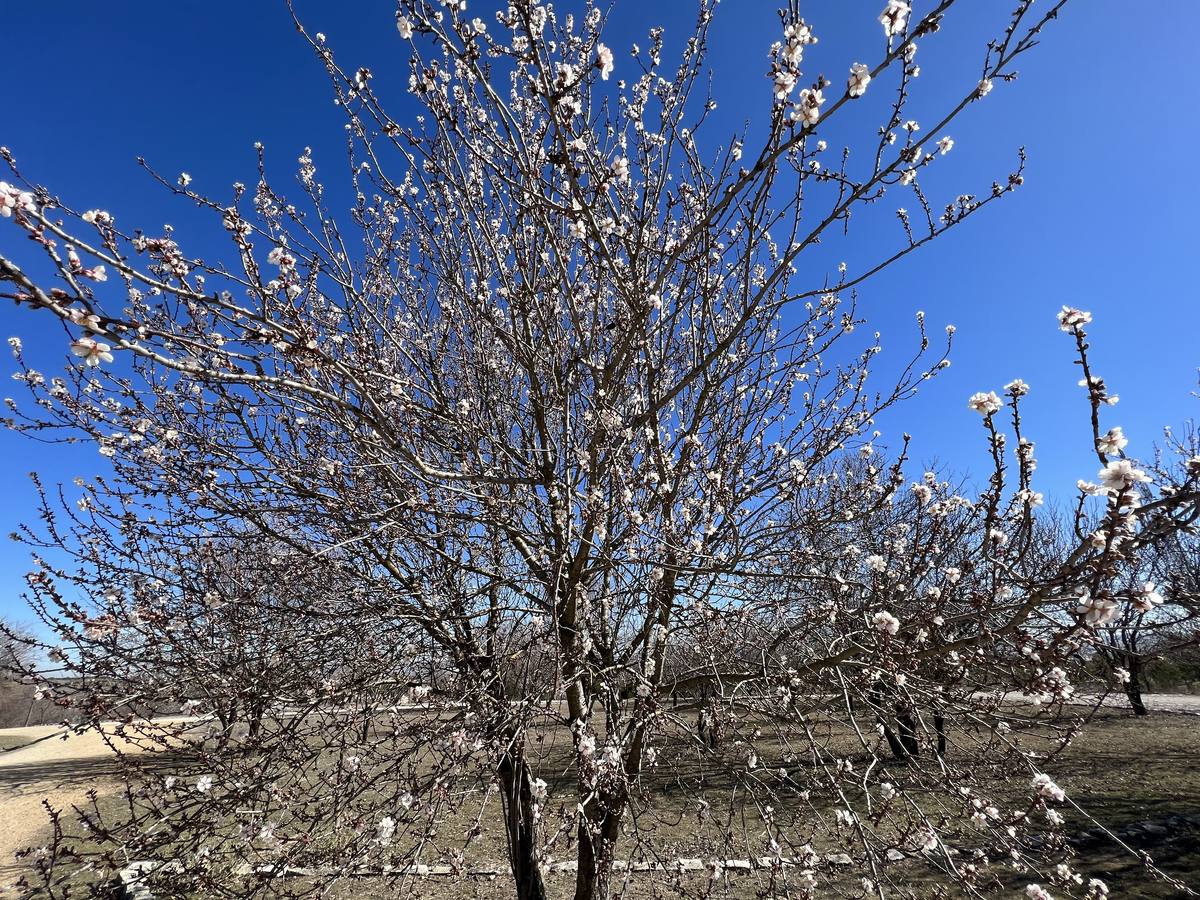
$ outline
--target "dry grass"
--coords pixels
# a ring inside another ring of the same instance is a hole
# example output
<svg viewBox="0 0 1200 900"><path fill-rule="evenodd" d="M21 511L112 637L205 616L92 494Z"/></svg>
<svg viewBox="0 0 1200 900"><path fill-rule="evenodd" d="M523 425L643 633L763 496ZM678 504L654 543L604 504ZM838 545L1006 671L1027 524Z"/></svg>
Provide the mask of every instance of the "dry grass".
<svg viewBox="0 0 1200 900"><path fill-rule="evenodd" d="M1090 726L1052 767L1055 777L1082 810L1069 812L1069 832L1079 832L1095 826L1091 818L1114 831L1130 823L1148 821L1169 823L1171 817L1200 815L1200 769L1196 752L1200 721L1196 716L1161 713L1140 721L1119 710L1099 711ZM638 844L661 858L751 856L757 851L749 846L738 853L726 842L718 818L702 824L694 814L694 799L687 782L701 774L684 765L671 767L682 774L679 783L657 785L655 814L635 817ZM511 885L503 878L344 879L332 895L341 898L423 897L456 900L511 897ZM1144 898L1180 896L1176 889L1154 881L1134 856L1111 843L1094 840L1076 846L1072 867L1107 880L1115 896ZM1163 870L1200 890L1200 829L1174 827L1167 837L1140 836L1130 844L1149 851ZM624 896L635 898L700 896L712 885L707 874L673 875L659 872L631 875ZM761 832L761 816L731 780L723 784L705 774L705 796L714 806L745 818L738 827ZM898 862L897 879L904 887L892 895L917 898L947 896L935 886L934 872L923 859ZM716 884L716 895L731 898L772 896L768 873L733 873ZM495 799L481 836L469 846L470 865L504 859L503 832L495 825ZM556 787L568 794L571 788L564 735L547 732L542 735L543 771L561 771ZM442 809L433 846L457 847L477 809ZM810 840L804 820L812 811L807 805L792 806L781 796L775 812L802 840ZM279 896L302 893L306 886L302 876L273 881L270 893ZM570 896L573 875L558 872L548 878L552 896ZM764 737L757 748L765 760L779 755L780 748ZM405 850L405 835L397 834L397 850ZM819 851L839 848L814 841ZM1005 888L1018 889L1024 882L1013 881ZM437 852L422 857L434 862Z"/></svg>

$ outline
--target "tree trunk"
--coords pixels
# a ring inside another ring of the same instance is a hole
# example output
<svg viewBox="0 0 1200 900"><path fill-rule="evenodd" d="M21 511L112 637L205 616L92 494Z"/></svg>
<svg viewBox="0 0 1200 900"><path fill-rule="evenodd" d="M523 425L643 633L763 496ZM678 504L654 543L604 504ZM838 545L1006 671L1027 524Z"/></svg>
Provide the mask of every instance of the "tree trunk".
<svg viewBox="0 0 1200 900"><path fill-rule="evenodd" d="M900 739L909 755L917 758L920 754L919 742L915 720L907 710L900 710L897 716L897 720L900 727Z"/></svg>
<svg viewBox="0 0 1200 900"><path fill-rule="evenodd" d="M1126 664L1129 677L1124 688L1132 710L1136 716L1148 716L1149 712L1142 699L1141 684L1142 660L1140 656L1135 654L1128 654L1126 658Z"/></svg>
<svg viewBox="0 0 1200 900"><path fill-rule="evenodd" d="M608 900L612 895L613 865L625 804L624 799L619 797L606 797L602 808L597 806L585 811L585 815L578 828L578 866L574 900Z"/></svg>
<svg viewBox="0 0 1200 900"><path fill-rule="evenodd" d="M882 693L877 689L873 689L870 693L868 699L877 712L877 720L882 727L884 736L888 743L894 759L898 762L909 762L911 757L907 735L898 736L891 726L889 719L883 715L884 701ZM903 733L903 721L901 727Z"/></svg>
<svg viewBox="0 0 1200 900"><path fill-rule="evenodd" d="M534 801L532 791L532 778L522 753L507 750L501 758L498 769L504 811L509 857L517 900L546 900L546 890L537 855L537 829L534 813Z"/></svg>

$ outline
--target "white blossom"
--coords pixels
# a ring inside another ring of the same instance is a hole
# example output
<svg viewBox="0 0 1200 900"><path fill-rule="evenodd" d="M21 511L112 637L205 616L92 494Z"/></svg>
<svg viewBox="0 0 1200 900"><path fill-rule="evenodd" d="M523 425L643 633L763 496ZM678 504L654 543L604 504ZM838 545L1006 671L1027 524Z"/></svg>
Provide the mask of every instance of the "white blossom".
<svg viewBox="0 0 1200 900"><path fill-rule="evenodd" d="M1033 778L1031 783L1038 796L1058 802L1062 802L1065 798L1065 793L1052 779L1047 773L1039 773Z"/></svg>
<svg viewBox="0 0 1200 900"><path fill-rule="evenodd" d="M615 67L614 55L610 48L602 43L598 43L596 50L596 65L600 70L602 80L608 80Z"/></svg>
<svg viewBox="0 0 1200 900"><path fill-rule="evenodd" d="M1092 316L1090 312L1064 305L1057 315L1061 330L1069 333L1076 329L1088 324L1092 321Z"/></svg>
<svg viewBox="0 0 1200 900"><path fill-rule="evenodd" d="M1132 601L1133 606L1138 612L1145 613L1152 611L1154 607L1163 604L1164 599L1153 582L1145 582L1135 595Z"/></svg>
<svg viewBox="0 0 1200 900"><path fill-rule="evenodd" d="M1132 462L1127 459L1119 459L1108 463L1098 474L1098 479L1103 486L1110 491L1120 491L1139 483L1145 483L1151 480L1145 472L1135 468Z"/></svg>
<svg viewBox="0 0 1200 900"><path fill-rule="evenodd" d="M72 342L71 349L73 354L83 359L85 364L90 367L98 366L102 363L112 363L114 358L109 345L89 337L81 337Z"/></svg>
<svg viewBox="0 0 1200 900"><path fill-rule="evenodd" d="M785 100L790 94L795 87L797 80L796 74L786 69L780 68L774 72L774 96L776 100Z"/></svg>
<svg viewBox="0 0 1200 900"><path fill-rule="evenodd" d="M1084 616L1085 623L1090 626L1097 626L1105 624L1115 616L1117 611L1117 603L1111 599L1094 597L1089 593L1084 593L1079 599L1076 609L1077 613Z"/></svg>
<svg viewBox="0 0 1200 900"><path fill-rule="evenodd" d="M390 816L385 816L377 823L376 830L377 839L381 843L387 843L391 841L394 835L396 827L396 821Z"/></svg>
<svg viewBox="0 0 1200 900"><path fill-rule="evenodd" d="M977 392L970 397L968 403L968 408L986 416L994 414L1002 408L1004 404L1000 397L994 392Z"/></svg>
<svg viewBox="0 0 1200 900"><path fill-rule="evenodd" d="M397 15L396 20L396 26L401 38L408 41L413 35L413 25L404 15Z"/></svg>
<svg viewBox="0 0 1200 900"><path fill-rule="evenodd" d="M936 143L940 155L945 155L952 150L955 144L954 139L948 136L943 136Z"/></svg>
<svg viewBox="0 0 1200 900"><path fill-rule="evenodd" d="M850 69L850 77L846 81L846 93L853 97L862 97L866 92L866 85L871 84L871 68L863 62L856 62Z"/></svg>
<svg viewBox="0 0 1200 900"><path fill-rule="evenodd" d="M820 89L806 89L801 91L798 102L793 109L791 116L793 120L810 127L816 125L820 118L820 107L825 101L823 93Z"/></svg>
<svg viewBox="0 0 1200 900"><path fill-rule="evenodd" d="M882 633L885 632L891 635L896 635L900 627L900 622L895 616L888 612L884 611L880 611L875 614L872 619L872 624L874 628Z"/></svg>
<svg viewBox="0 0 1200 900"><path fill-rule="evenodd" d="M1097 445L1098 449L1103 453L1107 455L1113 455L1119 452L1128 445L1128 440L1124 435L1121 427L1118 426L1111 429L1099 438Z"/></svg>
<svg viewBox="0 0 1200 900"><path fill-rule="evenodd" d="M880 15L879 20L883 26L885 34L890 37L900 34L905 30L911 10L909 3L904 0L888 0L887 6Z"/></svg>

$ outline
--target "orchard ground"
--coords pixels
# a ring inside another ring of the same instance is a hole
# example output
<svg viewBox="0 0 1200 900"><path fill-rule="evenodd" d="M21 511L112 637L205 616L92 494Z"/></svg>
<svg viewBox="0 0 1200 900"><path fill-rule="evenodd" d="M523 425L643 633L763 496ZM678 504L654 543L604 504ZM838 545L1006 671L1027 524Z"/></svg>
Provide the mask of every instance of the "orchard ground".
<svg viewBox="0 0 1200 900"><path fill-rule="evenodd" d="M1200 696L1147 695L1153 716L1139 720L1120 707L1106 706L1096 712L1088 729L1052 767L1056 779L1068 792L1068 833L1075 835L1073 868L1107 881L1114 896L1140 898L1181 896L1177 889L1150 879L1133 854L1099 833L1089 819L1069 807L1074 803L1107 829L1120 835L1132 850L1149 852L1158 866L1200 893L1200 768L1197 764L1197 739L1200 735ZM86 803L89 790L97 791L101 808L119 809L117 771L109 744L96 733L65 736L53 726L0 730L0 759L0 898L19 897L12 886L24 868L13 855L22 848L44 846L50 835L43 800L60 809ZM337 897L505 898L512 893L506 874L494 878L437 876L388 880L358 877L333 893ZM630 876L625 896L632 898L697 896L710 885L710 873L639 872ZM681 797L680 822L674 827L659 826L654 841L665 856L688 858L705 856L705 839ZM715 895L748 899L769 888L769 873L732 870L718 883ZM908 868L904 897L947 896L928 886L932 873L930 860L913 857L895 863ZM496 864L504 852L494 829L487 830L468 866ZM568 896L574 876L569 872L549 875L551 896ZM301 875L289 879L288 892L302 887ZM826 879L838 880L836 866L827 868ZM447 833L455 831L458 823L446 821Z"/></svg>

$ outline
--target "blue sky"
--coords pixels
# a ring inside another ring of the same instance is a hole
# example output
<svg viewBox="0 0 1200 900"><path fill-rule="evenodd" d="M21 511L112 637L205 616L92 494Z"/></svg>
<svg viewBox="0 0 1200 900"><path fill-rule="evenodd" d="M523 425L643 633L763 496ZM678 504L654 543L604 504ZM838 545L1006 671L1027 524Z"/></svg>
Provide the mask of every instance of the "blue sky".
<svg viewBox="0 0 1200 900"><path fill-rule="evenodd" d="M987 467L979 420L965 405L973 391L996 389L1018 375L1031 384L1025 429L1038 444L1037 488L1054 497L1069 494L1077 478L1095 474L1083 399L1069 341L1057 328L1053 314L1065 302L1093 311L1094 366L1122 398L1103 424L1124 426L1134 452L1148 452L1165 424L1180 424L1197 413L1200 257L1193 223L1200 196L1193 160L1200 133L1195 107L1200 85L1193 41L1195 8L1191 0L1156 0L1135 6L1120 0L1076 0L1020 65L1021 77L970 108L950 131L957 145L929 186L937 201L986 187L1008 172L1019 145L1030 153L1024 189L868 284L859 292L861 309L896 361L910 348L914 312L924 310L933 331L952 321L958 329L952 369L914 400L880 423L894 445L901 429L913 433L915 461L938 461L968 475ZM265 142L269 164L283 177L305 146L313 147L320 173L336 183L345 139L323 70L293 28L283 0L123 1L100 10L94 3L5 0L0 82L5 86L0 141L14 152L28 177L49 186L79 208L102 207L153 232L169 221L183 244L203 254L205 233L188 234L189 212L154 185L134 161L139 155L168 176L187 170L199 190L225 196L232 181L254 182L254 141ZM713 132L729 132L768 110L767 50L779 31L774 2L726 0L718 13L710 62L718 107ZM393 28L390 2L296 2L309 31L323 31L343 66L370 65L376 91L396 98L393 109L404 111L405 50ZM915 119L978 78L984 41L1001 25L1009 4L1000 0L963 0L939 37L923 42ZM38 444L0 432L1 534L34 517L31 469L52 483L103 470L95 450ZM840 84L851 61L877 59L883 38L876 18L884 0L804 0L803 12L822 40L808 52L806 71L823 71ZM687 32L694 7L687 1L616 2L607 41L617 52L618 78L628 45L660 22L677 38ZM48 373L65 362L63 332L23 310L0 305L0 332L22 337L34 362ZM898 236L890 214L863 222L846 244L825 249L854 263L893 245ZM6 541L0 547L0 613L22 618L18 597L28 551ZM832 146L870 138L879 107L864 103L828 138ZM0 250L21 255L17 230L0 226ZM472 14L489 15L496 3L471 0Z"/></svg>

